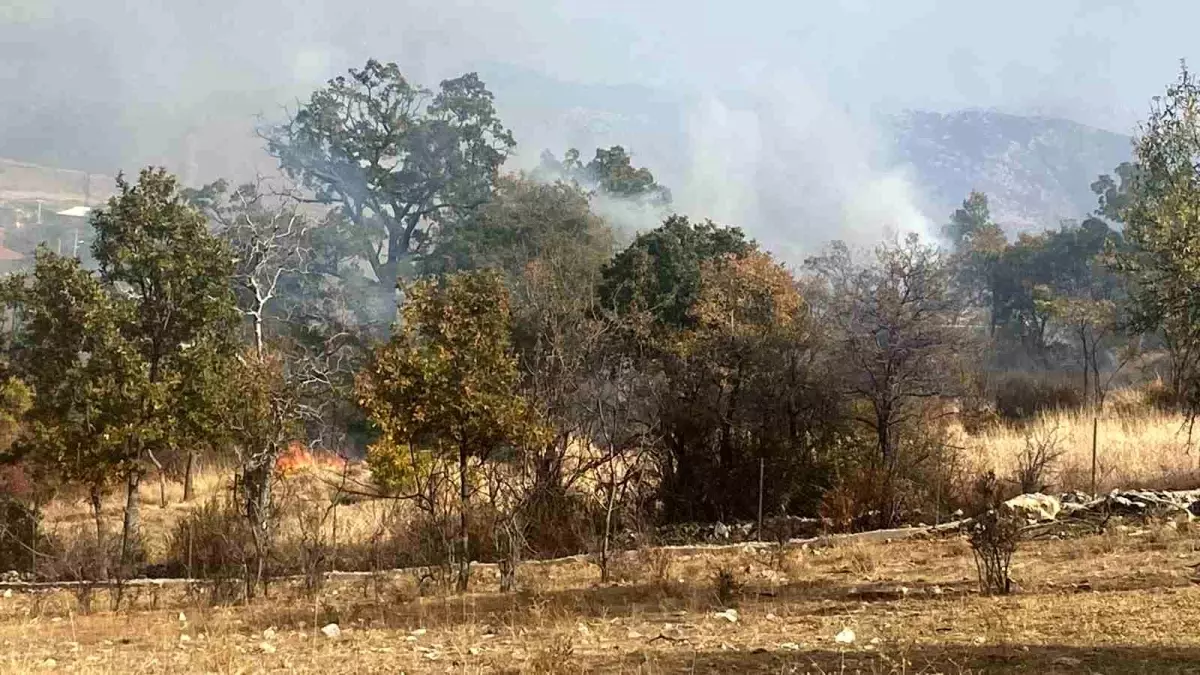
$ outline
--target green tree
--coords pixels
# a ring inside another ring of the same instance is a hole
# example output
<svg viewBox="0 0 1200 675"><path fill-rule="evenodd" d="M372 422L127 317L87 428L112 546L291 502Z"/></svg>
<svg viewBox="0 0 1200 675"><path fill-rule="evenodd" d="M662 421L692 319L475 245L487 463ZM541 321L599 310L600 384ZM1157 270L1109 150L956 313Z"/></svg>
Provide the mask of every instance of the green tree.
<svg viewBox="0 0 1200 675"><path fill-rule="evenodd" d="M1171 355L1171 385L1176 398L1194 414L1200 407L1200 321L1200 299L1195 292L1200 282L1200 188L1200 84L1184 64L1177 81L1168 87L1164 96L1156 98L1136 140L1134 168L1129 172L1130 186L1126 200L1117 200L1115 218L1123 223L1127 249L1117 256L1118 266L1129 278L1134 323L1139 329L1160 331Z"/></svg>
<svg viewBox="0 0 1200 675"><path fill-rule="evenodd" d="M474 72L442 82L437 93L408 82L396 64L369 60L363 68L333 79L302 105L287 123L268 132L268 147L286 173L311 190L315 202L338 206L345 221L339 244L369 265L381 293L389 295L408 270L414 255L427 250L431 240L431 225L451 214L475 208L487 201L498 170L516 143L497 117L492 95Z"/></svg>
<svg viewBox="0 0 1200 675"><path fill-rule="evenodd" d="M943 227L943 232L950 241L954 250L960 251L983 248L991 248L990 241L994 239L999 228L991 220L988 199L985 193L973 190L960 207L952 215L949 223ZM978 239L982 239L989 243L981 245ZM1001 230L998 235L1003 241L1003 234Z"/></svg>
<svg viewBox="0 0 1200 675"><path fill-rule="evenodd" d="M1091 184L1091 188L1098 198L1098 207L1095 214L1114 222L1122 222L1123 214L1130 206L1132 196L1132 191L1138 177L1138 165L1133 162L1123 162L1114 169L1115 179L1110 174L1104 174Z"/></svg>
<svg viewBox="0 0 1200 675"><path fill-rule="evenodd" d="M163 475L161 456L195 439L195 432L180 423L180 413L186 409L194 421L217 419L201 412L222 402L217 387L200 387L187 376L219 368L235 352L237 313L231 288L232 258L226 246L208 232L204 217L185 201L175 178L160 169L143 169L135 185L118 176L118 194L94 214L95 239L92 252L98 264L100 280L127 318L120 326L121 333L144 367L147 386L136 405L135 430L127 440L127 499L124 541L135 542L139 523L138 487L144 468L141 463L148 459ZM217 432L210 426L201 435Z"/></svg>
<svg viewBox="0 0 1200 675"><path fill-rule="evenodd" d="M584 256L606 261L612 253L613 237L611 230L590 211L587 196L579 187L562 181L547 183L522 175L504 175L497 180L496 189L487 203L471 213L447 223L433 250L423 261L422 270L428 274L496 268L511 279L521 276L526 265L532 261L576 249Z"/></svg>
<svg viewBox="0 0 1200 675"><path fill-rule="evenodd" d="M27 462L63 483L82 484L89 489L98 540L104 536L100 510L101 493L113 476L129 473L137 459L130 450L139 427L134 413L149 388L144 363L120 329L129 320L128 306L114 298L93 274L83 269L78 259L61 257L41 247L31 271L5 280L6 299L19 308L20 319L11 351L11 369L35 394L25 418L25 427L6 459Z"/></svg>
<svg viewBox="0 0 1200 675"><path fill-rule="evenodd" d="M607 149L597 148L593 159L585 165L581 160L579 151L573 148L568 150L561 161L548 151L542 152L541 163L534 176L551 181L564 180L573 182L589 192L597 192L611 196L640 200L655 204L664 205L670 204L672 200L670 191L657 183L649 169L632 166L632 158L622 146L613 146Z"/></svg>
<svg viewBox="0 0 1200 675"><path fill-rule="evenodd" d="M503 280L496 272L455 273L438 280L419 281L409 288L402 322L389 342L377 350L374 360L360 378L360 402L381 431L380 441L372 447L367 458L377 479L385 485L402 485L410 471L408 447L415 445L432 449L436 454L456 457L458 464L460 521L457 584L460 591L466 591L470 570L469 508L472 491L469 473L471 460L485 462L502 449L527 447L538 431L529 405L519 394L517 360L511 349L509 299Z"/></svg>
<svg viewBox="0 0 1200 675"><path fill-rule="evenodd" d="M616 255L603 271L599 292L602 306L618 313L647 312L659 323L666 327L681 328L694 325L696 320L692 313L701 285L701 268L704 262L717 260L729 255L745 255L756 247L739 228L721 227L710 221L694 224L683 216L672 216L656 229L640 234L633 243Z"/></svg>

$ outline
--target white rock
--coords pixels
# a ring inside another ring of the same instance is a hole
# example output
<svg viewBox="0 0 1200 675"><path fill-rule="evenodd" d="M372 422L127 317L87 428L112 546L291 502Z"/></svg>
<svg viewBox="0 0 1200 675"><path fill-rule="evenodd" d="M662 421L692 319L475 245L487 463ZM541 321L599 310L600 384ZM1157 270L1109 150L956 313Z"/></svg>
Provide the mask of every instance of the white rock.
<svg viewBox="0 0 1200 675"><path fill-rule="evenodd" d="M273 644L264 641L259 644L260 651L266 654L272 654L276 653L276 648Z"/></svg>
<svg viewBox="0 0 1200 675"><path fill-rule="evenodd" d="M4 599L10 599L13 597L13 593L11 589L6 589L3 594Z"/></svg>
<svg viewBox="0 0 1200 675"><path fill-rule="evenodd" d="M187 619L186 615L182 612L178 613L178 618L179 622L183 623L187 621Z"/></svg>
<svg viewBox="0 0 1200 675"><path fill-rule="evenodd" d="M842 644L851 644L855 642L856 636L854 631L847 627L838 633L835 637L835 642Z"/></svg>
<svg viewBox="0 0 1200 675"><path fill-rule="evenodd" d="M800 645L796 643L792 642L786 642L779 645L780 649L788 650L793 651L800 651Z"/></svg>
<svg viewBox="0 0 1200 675"><path fill-rule="evenodd" d="M321 628L321 633L328 638L338 638L341 634L341 628L335 623L331 623Z"/></svg>
<svg viewBox="0 0 1200 675"><path fill-rule="evenodd" d="M411 631L410 635L416 637L421 637L427 633L427 629L423 628L419 628Z"/></svg>
<svg viewBox="0 0 1200 675"><path fill-rule="evenodd" d="M276 630L272 627L267 629L263 633L263 640L273 640L276 636Z"/></svg>
<svg viewBox="0 0 1200 675"><path fill-rule="evenodd" d="M715 612L713 617L725 619L731 623L737 623L739 620L739 616L736 609L728 609L721 612Z"/></svg>

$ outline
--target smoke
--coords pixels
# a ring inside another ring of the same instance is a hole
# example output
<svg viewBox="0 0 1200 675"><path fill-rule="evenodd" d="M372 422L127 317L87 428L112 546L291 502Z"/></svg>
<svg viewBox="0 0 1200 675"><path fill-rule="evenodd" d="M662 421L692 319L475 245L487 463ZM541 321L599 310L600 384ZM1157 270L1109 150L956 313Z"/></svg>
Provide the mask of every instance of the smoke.
<svg viewBox="0 0 1200 675"><path fill-rule="evenodd" d="M1200 9L1139 9L1146 3L1018 2L1025 10L924 0L909 3L833 2L818 6L711 3L548 0L393 0L215 0L203 3L108 3L91 0L5 0L0 15L0 156L111 175L151 163L162 163L194 184L222 177L241 179L274 168L253 132L258 116L274 121L322 82L373 57L397 62L413 81L434 87L440 79L479 69L494 92L504 120L516 133L522 157L536 159L541 150L623 144L673 192L679 212L741 227L791 261L835 238L866 245L891 232L927 231L921 196L904 173L893 168L865 108L880 101L895 109L1038 104L1061 114L1083 112L1094 124L1127 123L1126 109L1142 110L1149 95L1172 76L1177 56L1187 56L1186 30ZM596 209L622 225L643 230L661 215L598 200ZM494 64L537 72L538 86L516 87L488 73ZM1028 45L1017 49L1011 34L1026 35ZM1093 38L1107 33L1123 35L1119 42ZM1106 109L1082 111L1081 99Z"/></svg>
<svg viewBox="0 0 1200 675"><path fill-rule="evenodd" d="M884 144L869 121L856 119L832 103L824 93L798 76L775 75L762 80L740 97L705 94L689 111L686 124L690 162L682 184L676 191L678 206L688 212L711 215L715 220L743 226L777 255L794 263L831 239L842 239L853 245L870 245L885 236L915 232L927 238L931 224L918 205L918 193L901 169L889 168Z"/></svg>

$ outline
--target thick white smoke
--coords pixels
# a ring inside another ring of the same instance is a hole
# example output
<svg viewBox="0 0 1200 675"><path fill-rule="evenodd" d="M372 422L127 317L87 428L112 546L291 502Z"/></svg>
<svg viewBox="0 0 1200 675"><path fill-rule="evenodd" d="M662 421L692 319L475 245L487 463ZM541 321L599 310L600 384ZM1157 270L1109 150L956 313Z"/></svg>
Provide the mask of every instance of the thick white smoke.
<svg viewBox="0 0 1200 675"><path fill-rule="evenodd" d="M677 205L682 211L741 226L785 260L797 261L832 239L843 239L853 245L871 245L883 237L915 231L926 238L931 225L920 209L914 186L899 169L889 168L873 127L831 104L826 96L798 78L773 77L754 86L748 95L733 97L709 94L701 98L687 114L686 127L691 160L682 183L675 191Z"/></svg>

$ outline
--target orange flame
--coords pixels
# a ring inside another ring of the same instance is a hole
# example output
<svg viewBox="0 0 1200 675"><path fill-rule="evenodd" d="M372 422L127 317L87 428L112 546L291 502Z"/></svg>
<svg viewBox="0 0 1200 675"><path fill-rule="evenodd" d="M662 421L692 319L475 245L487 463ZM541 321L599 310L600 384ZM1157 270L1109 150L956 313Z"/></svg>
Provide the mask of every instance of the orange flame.
<svg viewBox="0 0 1200 675"><path fill-rule="evenodd" d="M276 471L283 476L293 475L308 470L317 470L322 469L340 472L345 468L346 460L339 456L325 452L312 452L302 443L293 441L277 460Z"/></svg>

